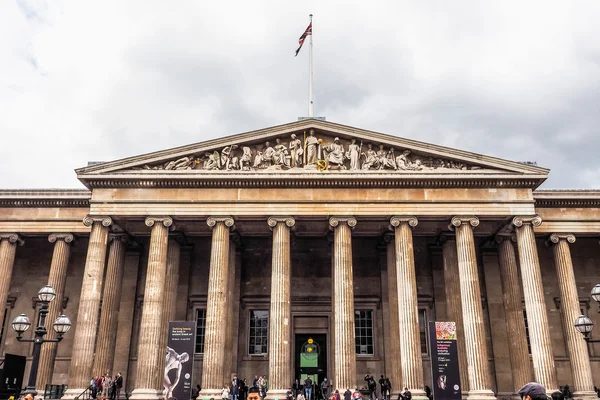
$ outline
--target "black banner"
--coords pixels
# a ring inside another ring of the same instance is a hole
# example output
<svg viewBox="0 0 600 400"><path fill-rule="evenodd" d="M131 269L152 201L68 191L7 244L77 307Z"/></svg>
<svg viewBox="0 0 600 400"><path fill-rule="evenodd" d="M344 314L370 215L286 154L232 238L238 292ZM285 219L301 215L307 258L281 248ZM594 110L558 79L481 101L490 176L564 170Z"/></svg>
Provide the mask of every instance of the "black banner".
<svg viewBox="0 0 600 400"><path fill-rule="evenodd" d="M460 374L459 371L456 326L455 322L429 322L429 333L430 341L433 395L435 400L461 400Z"/></svg>
<svg viewBox="0 0 600 400"><path fill-rule="evenodd" d="M164 376L164 395L166 399L181 400L189 400L191 396L193 364L193 357L195 349L195 333L196 327L194 321L180 321L178 322L169 322L168 339Z"/></svg>

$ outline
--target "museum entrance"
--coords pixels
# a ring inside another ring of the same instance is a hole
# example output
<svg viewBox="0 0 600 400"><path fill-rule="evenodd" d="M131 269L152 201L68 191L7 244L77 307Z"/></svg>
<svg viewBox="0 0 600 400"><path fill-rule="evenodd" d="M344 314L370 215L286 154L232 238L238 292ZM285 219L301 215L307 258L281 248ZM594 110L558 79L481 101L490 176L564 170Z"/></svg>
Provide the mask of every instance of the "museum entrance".
<svg viewBox="0 0 600 400"><path fill-rule="evenodd" d="M295 334L295 374L294 378L300 379L302 386L307 377L310 377L313 383L313 393L312 398L313 400L322 398L320 389L320 385L327 376L327 334L303 334Z"/></svg>

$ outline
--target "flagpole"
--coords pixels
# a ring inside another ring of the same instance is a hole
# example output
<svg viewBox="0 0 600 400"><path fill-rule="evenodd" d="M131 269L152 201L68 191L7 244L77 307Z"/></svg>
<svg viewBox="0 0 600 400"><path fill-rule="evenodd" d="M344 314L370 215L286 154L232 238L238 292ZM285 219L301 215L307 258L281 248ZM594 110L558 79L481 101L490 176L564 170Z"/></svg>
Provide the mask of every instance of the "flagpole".
<svg viewBox="0 0 600 400"><path fill-rule="evenodd" d="M314 30L311 30L309 46L309 110L308 114L309 118L313 118L314 114L313 90L313 38L312 40ZM312 25L312 20L313 14L309 14L311 27Z"/></svg>

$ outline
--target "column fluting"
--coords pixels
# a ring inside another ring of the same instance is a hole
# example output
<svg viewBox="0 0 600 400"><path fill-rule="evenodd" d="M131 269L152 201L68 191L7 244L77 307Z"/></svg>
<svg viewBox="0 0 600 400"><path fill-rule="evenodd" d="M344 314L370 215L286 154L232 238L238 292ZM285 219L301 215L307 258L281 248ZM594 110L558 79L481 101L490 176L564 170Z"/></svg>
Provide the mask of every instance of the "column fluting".
<svg viewBox="0 0 600 400"><path fill-rule="evenodd" d="M4 319L5 308L4 306L7 300L10 287L17 245L22 245L23 241L17 233L0 233L0 302L3 306L0 309L0 321Z"/></svg>
<svg viewBox="0 0 600 400"><path fill-rule="evenodd" d="M401 355L400 342L401 338L399 324L398 289L396 266L395 235L389 233L383 238L386 243L387 282L388 286L389 327L389 337L390 335L389 347L386 352L386 357L390 357L390 365L391 369L388 374L388 376L391 382L396 382L393 386L392 397L397 398L397 396L403 389L400 384L402 381Z"/></svg>
<svg viewBox="0 0 600 400"><path fill-rule="evenodd" d="M181 247L179 242L175 238L171 237L168 241L166 268L164 288L164 297L163 301L160 343L159 348L166 350L168 338L168 328L169 322L175 318L177 299L177 294L179 279L179 274L181 251ZM161 387L164 381L162 374L156 377L158 387ZM164 370L165 357L160 359L160 370Z"/></svg>
<svg viewBox="0 0 600 400"><path fill-rule="evenodd" d="M553 233L549 239L552 245L557 274L561 302L560 307L564 336L570 361L575 397L582 397L593 398L597 397L594 388L587 344L576 329L574 323L581 313L577 288L569 244L575 243L575 235L566 233Z"/></svg>
<svg viewBox="0 0 600 400"><path fill-rule="evenodd" d="M400 336L401 371L403 387L408 387L415 398L425 398L423 375L420 333L418 317L418 304L412 230L418 223L417 218L410 216L405 217L395 216L390 219L390 223L395 233L395 259L398 306L398 320Z"/></svg>
<svg viewBox="0 0 600 400"><path fill-rule="evenodd" d="M118 318L121 294L125 256L128 239L128 235L117 233L114 234L110 233L108 238L110 243L109 247L106 274L103 291L102 303L96 348L96 352L93 367L94 376L100 376L106 374L114 376L112 369L114 361Z"/></svg>
<svg viewBox="0 0 600 400"><path fill-rule="evenodd" d="M447 310L448 320L455 322L456 326L459 368L460 376L461 392L466 396L469 390L468 365L466 351L466 347L461 298L460 281L458 265L458 259L456 242L454 237L446 237L442 247L442 252L444 272L444 285Z"/></svg>
<svg viewBox="0 0 600 400"><path fill-rule="evenodd" d="M273 231L272 250L271 295L270 302L269 347L269 390L267 395L268 399L283 398L292 381L291 340L291 267L290 230L296 225L293 217L270 217L267 222Z"/></svg>
<svg viewBox="0 0 600 400"><path fill-rule="evenodd" d="M533 227L541 225L542 221L539 216L518 216L513 218L512 224L516 227L516 233L523 291L527 316L534 375L535 380L546 388L548 395L558 389L552 344L549 332L544 290L535 237Z"/></svg>
<svg viewBox="0 0 600 400"><path fill-rule="evenodd" d="M485 328L481 298L481 294L473 231L473 227L479 226L479 218L461 216L452 218L451 222L456 230L456 237L458 268L459 269L461 302L463 314L463 322L467 359L469 383L468 399L490 399L495 398L489 380L489 374L488 355L485 334Z"/></svg>
<svg viewBox="0 0 600 400"><path fill-rule="evenodd" d="M352 389L356 387L356 361L355 338L354 303L352 248L352 229L357 225L357 220L353 217L330 217L329 223L334 232L333 259L333 317L335 333L334 340L334 354L335 360L333 386L343 394L346 389Z"/></svg>
<svg viewBox="0 0 600 400"><path fill-rule="evenodd" d="M162 332L163 301L165 292L165 284L167 264L168 240L169 228L174 223L171 217L149 217L145 221L147 227L152 227L149 249L148 261L139 339L135 387L130 398L135 400L162 399L162 387L157 386L157 376L162 376L164 371L160 369L161 362L164 363L166 348L160 348Z"/></svg>
<svg viewBox="0 0 600 400"><path fill-rule="evenodd" d="M517 393L522 386L531 381L533 376L527 343L521 299L522 297L520 286L518 269L514 246L512 242L517 239L512 235L496 235L496 241L498 244L498 252L499 266L506 323L509 355L511 364L513 383L513 393Z"/></svg>
<svg viewBox="0 0 600 400"><path fill-rule="evenodd" d="M230 231L234 224L233 217L208 217L207 222L208 226L212 228L212 240L208 288L205 342L201 385L202 389L199 399L219 396L225 383L223 375L223 367L225 355L225 347L226 329L231 328L222 323L227 314L226 306L229 276L229 253L230 241L229 237Z"/></svg>
<svg viewBox="0 0 600 400"><path fill-rule="evenodd" d="M54 243L53 254L49 273L48 284L53 287L56 293L55 300L50 303L47 317L46 318L46 327L47 331L46 338L52 339L56 339L56 333L52 326L57 317L62 313L63 300L68 266L71 248L71 244L74 239L73 235L69 233L54 233L48 236L49 243ZM37 390L40 393L44 391L46 384L51 384L53 374L57 343L52 342L48 342L41 347L40 357L36 384Z"/></svg>
<svg viewBox="0 0 600 400"><path fill-rule="evenodd" d="M112 223L111 217L95 216L86 216L83 221L84 225L91 226L86 262L84 270L74 338L72 348L71 362L69 378L69 387L62 398L72 399L79 395L89 384L92 373L93 357L98 325L98 318L101 298L108 239L109 228Z"/></svg>

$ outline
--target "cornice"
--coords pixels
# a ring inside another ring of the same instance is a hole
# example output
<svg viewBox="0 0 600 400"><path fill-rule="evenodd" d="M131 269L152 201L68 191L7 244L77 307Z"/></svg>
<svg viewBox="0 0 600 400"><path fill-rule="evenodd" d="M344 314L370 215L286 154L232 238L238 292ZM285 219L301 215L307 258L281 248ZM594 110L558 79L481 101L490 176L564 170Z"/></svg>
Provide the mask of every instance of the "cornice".
<svg viewBox="0 0 600 400"><path fill-rule="evenodd" d="M86 179L86 184L90 189L111 188L497 188L536 188L545 177L529 177L525 178L516 176L472 176L408 175L396 176L373 174L340 174L324 173L320 175L296 176L289 175L269 176L261 176L257 174L243 176L196 174L183 177L177 176L117 177L113 176L107 177L98 176Z"/></svg>
<svg viewBox="0 0 600 400"><path fill-rule="evenodd" d="M573 207L600 207L600 190L537 190L533 192L536 207L564 207L568 208Z"/></svg>
<svg viewBox="0 0 600 400"><path fill-rule="evenodd" d="M0 207L67 207L88 208L90 204L91 193L89 190L73 189L21 189L19 190L0 190Z"/></svg>

